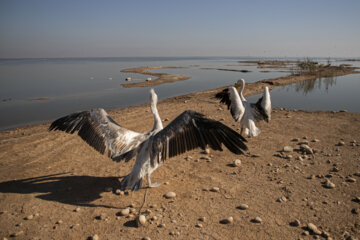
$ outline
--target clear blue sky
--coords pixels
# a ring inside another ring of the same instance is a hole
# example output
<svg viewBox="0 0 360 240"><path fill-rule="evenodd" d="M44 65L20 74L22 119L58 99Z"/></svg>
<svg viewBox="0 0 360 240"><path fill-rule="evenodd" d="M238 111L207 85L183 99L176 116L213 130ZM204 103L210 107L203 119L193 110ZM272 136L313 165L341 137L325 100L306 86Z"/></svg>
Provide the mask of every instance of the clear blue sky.
<svg viewBox="0 0 360 240"><path fill-rule="evenodd" d="M259 56L282 57L312 57L316 56L331 57L360 57L360 1L356 0L335 1L331 0L258 0L249 1L231 0L183 0L179 1L165 0L97 0L0 0L0 58L27 57L126 57L149 56Z"/></svg>

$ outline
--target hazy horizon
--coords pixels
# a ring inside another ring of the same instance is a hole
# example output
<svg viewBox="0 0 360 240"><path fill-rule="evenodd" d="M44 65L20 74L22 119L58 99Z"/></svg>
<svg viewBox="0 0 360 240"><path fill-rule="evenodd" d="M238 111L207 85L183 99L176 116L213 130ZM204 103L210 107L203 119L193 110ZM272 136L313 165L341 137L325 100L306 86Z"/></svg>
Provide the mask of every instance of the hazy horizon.
<svg viewBox="0 0 360 240"><path fill-rule="evenodd" d="M161 0L149 1L90 1L15 0L2 0L0 4L0 58L90 58L125 57L247 57L300 58L309 57L356 58L360 57L360 32L357 27L360 20L360 2L353 0L338 1L326 0L315 1L305 0L300 2L280 0L276 1L267 1L263 0L247 2L231 0L221 1L183 1L177 2Z"/></svg>

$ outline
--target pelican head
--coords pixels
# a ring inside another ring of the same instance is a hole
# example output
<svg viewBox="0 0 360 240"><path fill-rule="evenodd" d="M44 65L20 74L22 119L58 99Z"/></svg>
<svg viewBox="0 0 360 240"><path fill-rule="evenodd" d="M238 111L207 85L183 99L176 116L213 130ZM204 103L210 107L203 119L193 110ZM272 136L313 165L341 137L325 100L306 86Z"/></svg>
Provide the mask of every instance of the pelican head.
<svg viewBox="0 0 360 240"><path fill-rule="evenodd" d="M236 90L237 89L242 86L245 85L245 80L243 79L241 79L237 81L234 86L235 86Z"/></svg>
<svg viewBox="0 0 360 240"><path fill-rule="evenodd" d="M158 101L158 97L153 88L151 88L150 91L150 102L151 104L155 104L156 105Z"/></svg>

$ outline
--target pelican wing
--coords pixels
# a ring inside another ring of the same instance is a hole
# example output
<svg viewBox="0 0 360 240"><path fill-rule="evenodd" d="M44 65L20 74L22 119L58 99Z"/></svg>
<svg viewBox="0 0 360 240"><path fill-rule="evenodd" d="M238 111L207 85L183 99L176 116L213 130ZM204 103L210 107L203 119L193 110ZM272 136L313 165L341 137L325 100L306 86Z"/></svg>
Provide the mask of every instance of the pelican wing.
<svg viewBox="0 0 360 240"><path fill-rule="evenodd" d="M74 113L58 119L53 122L49 127L49 131L54 130L60 130L72 134L77 131L80 137L91 146L103 155L106 151L112 159L119 161L124 158L129 161L136 153L135 149L147 138L146 134L135 132L122 127L118 124L107 114L105 110L100 108L101 109L92 109L92 110Z"/></svg>
<svg viewBox="0 0 360 240"><path fill-rule="evenodd" d="M226 104L230 110L230 112L233 118L236 122L240 122L244 114L245 110L245 109L239 95L237 91L234 87L224 89L222 92L217 93L215 96L216 98L220 99L220 102Z"/></svg>
<svg viewBox="0 0 360 240"><path fill-rule="evenodd" d="M194 111L188 110L181 114L162 130L155 135L150 139L151 145L150 152L152 156L157 155L157 157L151 157L152 161L151 163L153 166L155 158L159 162L199 147L205 149L207 144L211 149L222 151L221 145L223 144L232 152L236 154L242 154L244 150L248 150L245 144L246 140L241 135L225 125L217 121L209 119L203 115Z"/></svg>

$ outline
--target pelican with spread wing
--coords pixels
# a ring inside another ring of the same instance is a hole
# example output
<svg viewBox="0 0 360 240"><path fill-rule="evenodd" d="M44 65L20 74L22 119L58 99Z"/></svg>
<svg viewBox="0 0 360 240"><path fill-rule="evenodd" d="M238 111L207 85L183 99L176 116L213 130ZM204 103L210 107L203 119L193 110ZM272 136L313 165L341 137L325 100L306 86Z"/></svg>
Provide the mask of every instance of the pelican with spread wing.
<svg viewBox="0 0 360 240"><path fill-rule="evenodd" d="M142 180L146 175L149 187L157 187L159 184L151 182L150 175L168 159L199 147L204 150L208 145L211 149L222 151L222 145L224 145L232 152L236 154L242 154L247 148L245 144L246 140L239 134L225 125L217 121L210 119L199 113L188 109L178 116L164 128L161 121L156 105L158 100L155 92L152 88L150 91L150 105L151 111L154 117L154 125L152 131L145 133L140 133L129 130L119 125L108 115L104 109L95 109L71 114L56 120L50 125L49 130L60 130L71 134L77 132L79 136L91 146L102 154L107 153L115 161L119 161L123 160L128 161L136 155L136 160L131 173L124 178L121 182L121 190L130 189L133 191L140 189L142 184Z"/></svg>
<svg viewBox="0 0 360 240"><path fill-rule="evenodd" d="M269 122L271 119L271 100L269 90L265 85L263 95L256 103L249 103L243 95L243 91L245 87L245 80L240 78L237 82L234 87L227 88L220 92L215 95L216 98L220 99L220 102L226 104L230 110L233 117L236 122L240 122L241 130L241 134L245 129L245 134L251 137L255 137L260 133L260 129L256 127L255 122L258 122L262 120Z"/></svg>

